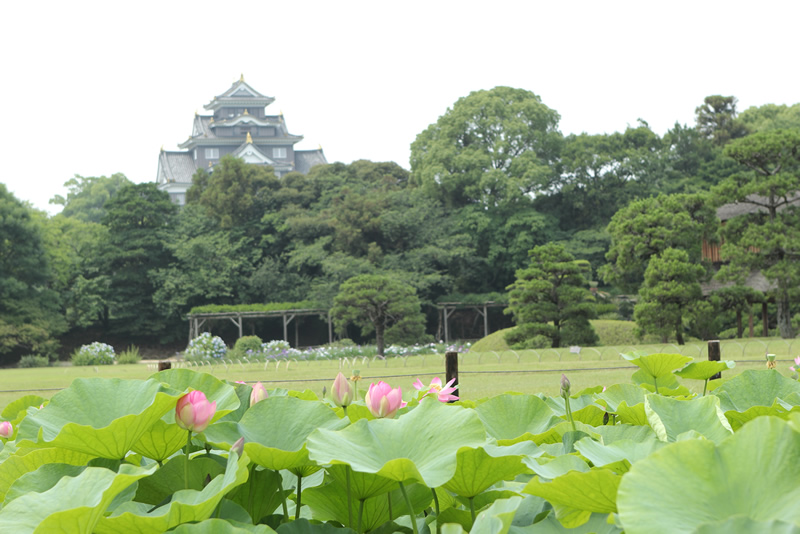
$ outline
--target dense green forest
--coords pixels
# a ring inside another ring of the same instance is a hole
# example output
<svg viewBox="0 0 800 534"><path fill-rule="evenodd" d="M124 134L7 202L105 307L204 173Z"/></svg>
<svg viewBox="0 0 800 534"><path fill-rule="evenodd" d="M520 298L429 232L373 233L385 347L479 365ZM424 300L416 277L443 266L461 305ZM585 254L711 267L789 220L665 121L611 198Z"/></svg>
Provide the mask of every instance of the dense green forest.
<svg viewBox="0 0 800 534"><path fill-rule="evenodd" d="M418 317L399 323L416 326L386 328L387 341L430 340L442 333L435 303L487 296L509 299L508 315L494 315L495 327L524 324L512 341L523 347L592 342L588 318L636 319L640 331L674 338L741 335L741 311L768 300L771 326L785 337L794 337L800 275L800 221L791 201L800 187L800 106L766 105L737 112L735 97L710 96L697 106L695 125L677 125L660 137L643 121L611 134L563 135L559 130L559 114L527 90L499 87L463 96L411 143L410 172L393 162L359 161L316 166L306 175L291 173L278 179L270 169L226 156L210 172L199 171L181 209L152 183L133 184L124 176L76 177L67 182L68 195L51 200L64 208L54 217L31 208L0 184L0 364L11 364L27 353L63 357L71 346L86 341L179 347L186 342L186 315L194 306L310 301L326 309L349 301L339 288L356 275L379 275L393 282ZM376 326L342 310L336 327L340 335L362 339ZM730 220L721 229L715 208L730 202L756 202L759 209ZM722 271L702 258L703 241L722 244ZM765 294L746 287L742 281L759 270L771 285ZM460 314L461 334L475 337L474 316ZM720 291L704 296L700 286L714 275Z"/></svg>

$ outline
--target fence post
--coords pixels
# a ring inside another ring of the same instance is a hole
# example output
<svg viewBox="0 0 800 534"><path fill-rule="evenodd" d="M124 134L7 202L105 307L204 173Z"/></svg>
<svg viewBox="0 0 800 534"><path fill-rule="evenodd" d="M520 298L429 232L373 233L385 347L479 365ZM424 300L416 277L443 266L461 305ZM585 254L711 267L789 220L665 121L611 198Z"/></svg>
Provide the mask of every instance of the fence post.
<svg viewBox="0 0 800 534"><path fill-rule="evenodd" d="M721 349L719 340L708 340L708 361L720 361L721 357ZM710 378L712 380L721 378L721 373L717 373Z"/></svg>
<svg viewBox="0 0 800 534"><path fill-rule="evenodd" d="M456 388L453 394L457 396L459 395L458 384L459 386L458 373L458 353L455 351L447 351L445 354L445 361L446 383L455 378L453 385Z"/></svg>
<svg viewBox="0 0 800 534"><path fill-rule="evenodd" d="M158 364L158 370L159 372L165 370L171 369L171 362L169 361L159 361Z"/></svg>

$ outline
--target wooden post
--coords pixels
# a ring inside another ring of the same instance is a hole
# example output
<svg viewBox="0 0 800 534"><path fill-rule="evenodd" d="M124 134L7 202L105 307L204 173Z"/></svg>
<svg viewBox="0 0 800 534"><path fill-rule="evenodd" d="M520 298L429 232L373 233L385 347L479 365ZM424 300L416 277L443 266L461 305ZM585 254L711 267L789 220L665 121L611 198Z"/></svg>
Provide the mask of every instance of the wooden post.
<svg viewBox="0 0 800 534"><path fill-rule="evenodd" d="M329 343L333 342L332 321L330 310L329 310L327 315L328 327Z"/></svg>
<svg viewBox="0 0 800 534"><path fill-rule="evenodd" d="M767 301L762 302L762 313L763 333L763 337L768 337L769 335L768 327L767 306Z"/></svg>
<svg viewBox="0 0 800 534"><path fill-rule="evenodd" d="M719 340L708 340L708 361L720 361L721 353L721 349ZM710 378L712 380L721 378L721 373L717 373Z"/></svg>
<svg viewBox="0 0 800 534"><path fill-rule="evenodd" d="M158 371L168 370L171 369L171 362L167 361L159 361L158 366Z"/></svg>
<svg viewBox="0 0 800 534"><path fill-rule="evenodd" d="M483 308L484 324L484 336L488 336L489 335L488 314L488 309L486 305L485 304Z"/></svg>
<svg viewBox="0 0 800 534"><path fill-rule="evenodd" d="M749 316L748 320L749 334L749 338L753 338L754 336L754 325L753 316L752 303L749 309Z"/></svg>
<svg viewBox="0 0 800 534"><path fill-rule="evenodd" d="M452 393L457 396L459 395L458 384L459 386L458 373L458 353L454 351L447 351L445 354L445 362L446 382L449 382L451 379L455 379L453 386L457 389Z"/></svg>

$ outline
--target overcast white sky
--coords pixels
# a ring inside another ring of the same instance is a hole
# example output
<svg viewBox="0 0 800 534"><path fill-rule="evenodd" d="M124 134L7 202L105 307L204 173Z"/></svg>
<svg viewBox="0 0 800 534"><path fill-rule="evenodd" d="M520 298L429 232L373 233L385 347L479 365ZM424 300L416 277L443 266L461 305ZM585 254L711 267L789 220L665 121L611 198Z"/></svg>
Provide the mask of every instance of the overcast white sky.
<svg viewBox="0 0 800 534"><path fill-rule="evenodd" d="M754 105L800 103L798 67L800 4L797 0L748 2L485 1L323 2L299 1L179 1L97 2L77 1L3 2L0 6L0 99L2 111L0 180L20 199L53 213L59 208L47 203L73 175L98 176L121 172L135 182L155 181L159 148L173 150L191 134L192 115L243 75L253 88L277 99L267 111L283 111L290 132L306 136L298 148L312 149L321 144L329 161L390 160L408 168L410 142L459 98L475 90L504 85L531 90L560 114L563 134L617 132L643 118L661 135L675 123L694 124L694 109L710 94L736 95L740 111Z"/></svg>

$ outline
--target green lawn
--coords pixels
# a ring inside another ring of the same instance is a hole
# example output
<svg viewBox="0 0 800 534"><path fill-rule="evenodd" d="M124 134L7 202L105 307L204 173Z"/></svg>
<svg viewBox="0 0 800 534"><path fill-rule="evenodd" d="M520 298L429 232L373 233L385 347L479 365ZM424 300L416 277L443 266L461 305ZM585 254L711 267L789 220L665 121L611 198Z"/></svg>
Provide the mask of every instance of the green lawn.
<svg viewBox="0 0 800 534"><path fill-rule="evenodd" d="M634 370L629 363L619 357L619 352L680 352L701 361L707 359L706 342L696 342L680 347L673 345L631 345L615 347L582 348L580 354L569 353L569 348L540 350L471 352L461 355L459 367L460 395L466 399L476 399L510 391L556 395L559 390L561 373L565 372L570 378L574 391L593 386L628 382ZM67 387L74 378L98 376L144 379L154 372L146 364L87 367L58 367L31 369L6 369L0 373L0 408L25 394L36 394L49 398L58 389ZM299 390L310 389L320 394L324 385L329 388L341 365L338 361L290 362L288 370L284 361L277 370L273 362L266 371L263 364L242 364L206 366L202 369L226 380L263 381L269 390L276 387ZM343 363L340 369L349 375L353 369L359 369L363 378L360 384L362 391L371 381L384 380L407 391L418 376L426 383L434 374L444 378L444 362L442 354ZM769 352L778 355L778 371L787 376L792 375L788 368L800 350L800 339L756 338L750 340L730 340L722 342L722 358L738 361L736 367L724 375L731 376L747 369L763 369L765 365L764 353ZM684 384L695 391L702 392L702 383L685 380Z"/></svg>

